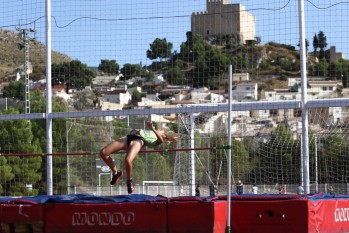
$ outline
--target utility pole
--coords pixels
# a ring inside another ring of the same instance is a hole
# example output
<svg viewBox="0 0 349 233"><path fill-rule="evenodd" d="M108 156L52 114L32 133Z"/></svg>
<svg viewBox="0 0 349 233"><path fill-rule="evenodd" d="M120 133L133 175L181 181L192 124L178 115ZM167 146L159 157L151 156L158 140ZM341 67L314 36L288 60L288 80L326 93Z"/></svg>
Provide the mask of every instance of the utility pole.
<svg viewBox="0 0 349 233"><path fill-rule="evenodd" d="M19 36L23 43L19 43L19 49L24 49L24 61L23 70L25 78L25 114L29 114L30 112L30 96L29 77L29 72L30 74L29 67L30 62L29 59L29 41L31 41L35 40L35 36L36 30L35 28L25 29L21 29L19 25L18 27L17 25L16 30L19 31ZM34 37L32 38L31 39L29 35L30 33L34 33Z"/></svg>

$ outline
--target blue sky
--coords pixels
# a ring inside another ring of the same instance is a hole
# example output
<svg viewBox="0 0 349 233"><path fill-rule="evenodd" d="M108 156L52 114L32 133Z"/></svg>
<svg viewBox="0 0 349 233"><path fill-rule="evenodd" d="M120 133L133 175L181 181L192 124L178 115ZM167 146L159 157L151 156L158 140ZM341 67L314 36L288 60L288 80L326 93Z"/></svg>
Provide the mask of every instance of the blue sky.
<svg viewBox="0 0 349 233"><path fill-rule="evenodd" d="M165 38L174 45L173 51L179 51L180 44L186 40L185 32L190 31L190 20L192 12L206 11L206 0L182 0L176 1L154 0L130 0L126 1L100 0L51 0L52 12L52 49L61 52L90 66L98 66L101 59L114 59L121 65L128 63L147 65L151 64L150 60L146 58L146 51L155 38ZM298 0L243 0L231 2L244 4L249 12L257 17L256 33L262 40L262 44L272 41L297 46L299 40L298 17ZM312 41L314 34L324 30L329 46L335 45L338 52L344 52L347 59L349 52L348 43L349 33L348 22L349 2L329 0L314 0L305 2L306 28L306 36L310 43L310 50L312 50ZM3 2L0 11L0 28L15 31L15 26L21 23L22 28L34 27L33 21L38 31L37 38L40 42L45 42L45 2L41 0L8 0Z"/></svg>

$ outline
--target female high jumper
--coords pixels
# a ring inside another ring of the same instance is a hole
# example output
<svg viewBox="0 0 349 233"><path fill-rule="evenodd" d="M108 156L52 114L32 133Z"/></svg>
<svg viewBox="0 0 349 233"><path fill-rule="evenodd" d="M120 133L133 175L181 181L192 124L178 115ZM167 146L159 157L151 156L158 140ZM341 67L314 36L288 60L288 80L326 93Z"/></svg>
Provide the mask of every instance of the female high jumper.
<svg viewBox="0 0 349 233"><path fill-rule="evenodd" d="M126 136L118 139L112 142L106 146L100 151L100 155L104 162L108 165L112 172L112 179L110 183L111 185L115 185L119 181L123 174L122 170L118 171L110 155L110 154L119 152L120 151L126 151L125 161L125 165L127 180L127 189L129 194L133 193L134 189L135 189L132 178L132 163L135 158L143 146L149 146L153 147L161 144L165 142L169 144L178 141L178 135L170 130L160 129L156 130L151 122L147 122L147 127L150 129L133 130Z"/></svg>

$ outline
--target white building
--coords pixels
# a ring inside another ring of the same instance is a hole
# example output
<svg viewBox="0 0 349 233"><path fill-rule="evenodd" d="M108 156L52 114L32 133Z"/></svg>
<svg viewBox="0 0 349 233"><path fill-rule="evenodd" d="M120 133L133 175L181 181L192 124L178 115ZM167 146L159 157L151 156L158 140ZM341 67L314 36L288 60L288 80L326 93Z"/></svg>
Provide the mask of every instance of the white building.
<svg viewBox="0 0 349 233"><path fill-rule="evenodd" d="M54 97L58 97L62 98L66 101L67 101L71 98L72 94L68 94L65 89L67 88L63 85L56 85L52 87L52 96Z"/></svg>
<svg viewBox="0 0 349 233"><path fill-rule="evenodd" d="M164 80L163 74L157 74L159 75L155 75L153 81L154 79L154 83L157 84L158 84L165 81Z"/></svg>
<svg viewBox="0 0 349 233"><path fill-rule="evenodd" d="M309 99L314 99L325 98L329 97L332 93L336 92L338 84L338 82L336 81L309 81L308 84L308 89L307 94Z"/></svg>
<svg viewBox="0 0 349 233"><path fill-rule="evenodd" d="M128 88L124 89L128 91L126 92L130 92L128 93L132 96L135 91L140 92L138 93L142 93L142 88L138 86L136 87Z"/></svg>
<svg viewBox="0 0 349 233"><path fill-rule="evenodd" d="M100 103L100 109L103 110L122 110L124 106L124 104L115 103L101 100Z"/></svg>
<svg viewBox="0 0 349 233"><path fill-rule="evenodd" d="M137 103L137 106L143 108L152 108L156 106L162 105L166 105L166 102L164 101L154 100L146 97L142 97L141 101Z"/></svg>
<svg viewBox="0 0 349 233"><path fill-rule="evenodd" d="M314 99L321 98L325 98L329 96L331 94L336 91L338 86L341 85L341 82L328 80L323 80L325 79L321 77L319 78L309 78L308 81L307 92L308 90L308 98ZM299 93L301 90L301 78L288 78L288 89L293 91L297 90Z"/></svg>
<svg viewBox="0 0 349 233"><path fill-rule="evenodd" d="M249 73L234 73L232 78L234 79L231 81L235 82L238 82L249 81L250 78Z"/></svg>
<svg viewBox="0 0 349 233"><path fill-rule="evenodd" d="M220 103L225 102L225 98L223 95L212 93L205 87L201 88L199 88L194 90L190 92L190 100L194 103L200 104L209 103Z"/></svg>
<svg viewBox="0 0 349 233"><path fill-rule="evenodd" d="M240 83L236 85L235 89L232 90L232 99L238 101L257 101L258 99L258 84L256 83Z"/></svg>
<svg viewBox="0 0 349 233"><path fill-rule="evenodd" d="M102 92L103 102L110 102L124 105L130 103L132 97L130 93L126 90L116 90L112 91L104 91Z"/></svg>
<svg viewBox="0 0 349 233"><path fill-rule="evenodd" d="M301 99L301 93L299 92L292 92L287 89L275 89L273 90L264 92L265 98L265 100L269 101L292 100Z"/></svg>

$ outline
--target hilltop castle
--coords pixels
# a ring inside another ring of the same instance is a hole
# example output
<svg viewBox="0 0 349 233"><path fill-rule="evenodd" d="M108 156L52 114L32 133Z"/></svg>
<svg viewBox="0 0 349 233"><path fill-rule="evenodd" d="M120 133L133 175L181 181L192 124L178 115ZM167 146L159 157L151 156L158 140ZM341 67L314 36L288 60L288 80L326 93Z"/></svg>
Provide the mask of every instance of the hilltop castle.
<svg viewBox="0 0 349 233"><path fill-rule="evenodd" d="M206 38L211 36L224 35L239 35L240 39L240 43L245 44L249 40L256 41L256 17L246 11L244 6L240 4L232 4L230 0L206 0L206 7L207 11L203 12L193 12L191 19L191 30L193 34L200 34Z"/></svg>

